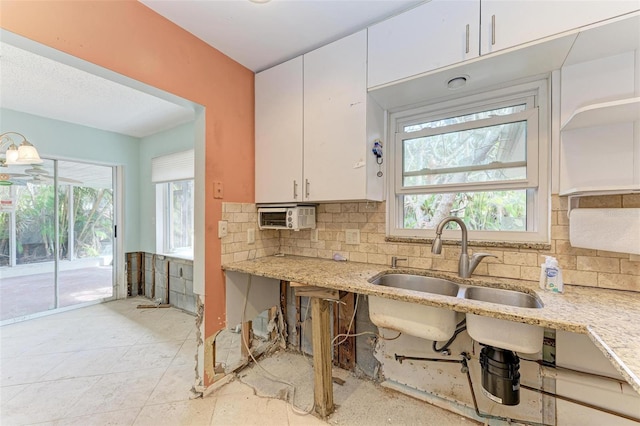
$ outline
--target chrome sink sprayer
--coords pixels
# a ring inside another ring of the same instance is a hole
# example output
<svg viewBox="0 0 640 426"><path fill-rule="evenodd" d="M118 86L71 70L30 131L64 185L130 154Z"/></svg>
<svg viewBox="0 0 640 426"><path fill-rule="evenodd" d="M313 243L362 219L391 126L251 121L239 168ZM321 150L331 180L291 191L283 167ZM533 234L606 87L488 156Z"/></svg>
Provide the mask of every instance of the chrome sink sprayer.
<svg viewBox="0 0 640 426"><path fill-rule="evenodd" d="M468 252L467 236L468 232L465 224L459 217L450 216L443 219L438 225L436 231L436 236L432 244L432 248L431 252L434 254L440 254L442 249L442 244L441 235L446 224L452 221L458 223L462 232L462 245L458 268L458 273L461 278L469 278L484 257L498 257L488 253L476 253L469 257Z"/></svg>

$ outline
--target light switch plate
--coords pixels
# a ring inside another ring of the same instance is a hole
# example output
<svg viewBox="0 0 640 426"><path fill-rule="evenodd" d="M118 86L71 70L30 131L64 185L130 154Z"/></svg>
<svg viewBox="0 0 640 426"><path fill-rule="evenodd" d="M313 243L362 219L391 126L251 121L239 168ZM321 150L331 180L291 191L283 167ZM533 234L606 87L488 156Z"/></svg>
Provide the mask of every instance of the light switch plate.
<svg viewBox="0 0 640 426"><path fill-rule="evenodd" d="M218 236L219 238L223 238L227 236L228 232L228 222L226 221L219 221L218 224Z"/></svg>
<svg viewBox="0 0 640 426"><path fill-rule="evenodd" d="M247 229L247 243L250 244L255 244L255 228L249 228L251 229Z"/></svg>
<svg viewBox="0 0 640 426"><path fill-rule="evenodd" d="M346 230L345 231L345 239L346 244L360 244L360 230L358 229L348 229Z"/></svg>

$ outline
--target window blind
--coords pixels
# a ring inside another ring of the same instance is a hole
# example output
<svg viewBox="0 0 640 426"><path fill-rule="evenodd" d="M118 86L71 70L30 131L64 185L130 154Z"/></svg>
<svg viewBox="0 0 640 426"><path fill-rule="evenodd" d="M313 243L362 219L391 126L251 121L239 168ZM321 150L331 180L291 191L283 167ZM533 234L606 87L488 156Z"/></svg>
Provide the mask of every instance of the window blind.
<svg viewBox="0 0 640 426"><path fill-rule="evenodd" d="M194 149L152 158L152 164L151 177L153 183L159 183L190 179L194 179Z"/></svg>

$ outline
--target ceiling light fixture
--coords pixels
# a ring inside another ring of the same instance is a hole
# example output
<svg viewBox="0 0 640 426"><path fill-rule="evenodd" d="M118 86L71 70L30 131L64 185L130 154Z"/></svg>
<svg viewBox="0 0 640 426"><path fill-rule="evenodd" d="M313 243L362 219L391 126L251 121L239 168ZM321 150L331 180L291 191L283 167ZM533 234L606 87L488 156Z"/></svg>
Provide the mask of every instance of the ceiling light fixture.
<svg viewBox="0 0 640 426"><path fill-rule="evenodd" d="M6 132L1 134L0 135L0 155L4 149L4 158L0 156L0 165L19 165L40 164L44 162L40 157L36 148L28 141L24 135L16 132ZM19 146L16 145L9 135L18 135L23 139Z"/></svg>
<svg viewBox="0 0 640 426"><path fill-rule="evenodd" d="M446 84L449 89L454 90L458 89L465 86L469 77L467 76L459 76L449 80Z"/></svg>
<svg viewBox="0 0 640 426"><path fill-rule="evenodd" d="M271 0L248 0L253 3L260 4L268 3Z"/></svg>

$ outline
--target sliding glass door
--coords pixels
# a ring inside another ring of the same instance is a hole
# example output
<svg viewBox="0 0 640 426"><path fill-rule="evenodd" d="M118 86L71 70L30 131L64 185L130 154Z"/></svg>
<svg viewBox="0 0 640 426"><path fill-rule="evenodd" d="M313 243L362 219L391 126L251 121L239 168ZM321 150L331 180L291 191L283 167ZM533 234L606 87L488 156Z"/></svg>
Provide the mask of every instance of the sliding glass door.
<svg viewBox="0 0 640 426"><path fill-rule="evenodd" d="M114 294L114 194L114 178L113 167L94 165L68 161L46 160L42 165L14 166L0 188L0 279L0 321L6 321L87 302L112 298Z"/></svg>

